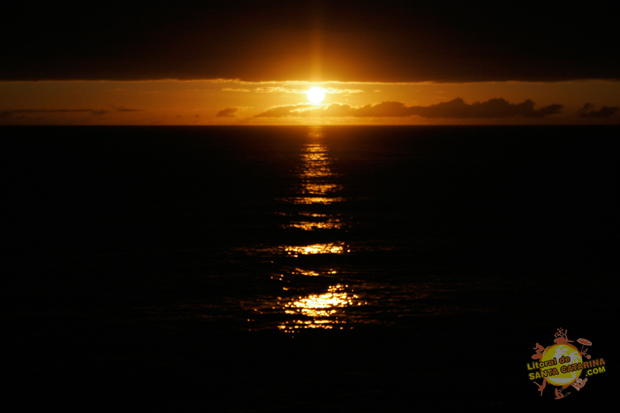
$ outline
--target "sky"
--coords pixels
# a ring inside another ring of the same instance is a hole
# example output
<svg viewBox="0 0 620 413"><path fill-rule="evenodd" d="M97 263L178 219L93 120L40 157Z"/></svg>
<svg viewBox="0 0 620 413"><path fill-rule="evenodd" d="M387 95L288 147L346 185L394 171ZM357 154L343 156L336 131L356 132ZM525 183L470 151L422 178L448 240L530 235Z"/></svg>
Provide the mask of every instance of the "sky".
<svg viewBox="0 0 620 413"><path fill-rule="evenodd" d="M130 125L301 124L620 124L620 60L616 49L620 39L613 12L602 4L559 7L541 2L496 3L492 5L474 1L289 1L207 1L71 3L62 1L45 4L23 0L7 7L0 17L0 124L126 124ZM325 99L318 103L309 102L306 92L313 87L323 88Z"/></svg>

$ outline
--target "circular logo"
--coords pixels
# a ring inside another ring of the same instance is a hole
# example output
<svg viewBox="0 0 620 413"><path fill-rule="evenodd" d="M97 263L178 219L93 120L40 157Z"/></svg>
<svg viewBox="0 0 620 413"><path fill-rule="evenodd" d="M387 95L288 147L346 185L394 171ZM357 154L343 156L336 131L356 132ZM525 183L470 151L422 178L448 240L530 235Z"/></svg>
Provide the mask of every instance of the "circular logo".
<svg viewBox="0 0 620 413"><path fill-rule="evenodd" d="M567 344L557 344L547 348L542 356L540 364L545 366L540 368L541 373L547 371L550 373L545 377L548 382L556 386L566 386L572 384L581 374L581 370L575 370L573 365L583 362L580 352L573 345Z"/></svg>

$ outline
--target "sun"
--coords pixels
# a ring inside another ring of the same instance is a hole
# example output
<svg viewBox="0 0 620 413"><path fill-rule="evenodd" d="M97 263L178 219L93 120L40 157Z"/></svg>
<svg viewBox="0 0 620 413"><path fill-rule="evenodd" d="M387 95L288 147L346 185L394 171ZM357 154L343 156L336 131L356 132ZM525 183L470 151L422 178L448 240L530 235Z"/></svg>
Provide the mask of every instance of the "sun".
<svg viewBox="0 0 620 413"><path fill-rule="evenodd" d="M323 101L325 97L325 92L322 88L316 87L312 87L307 93L308 100L313 103L317 104Z"/></svg>

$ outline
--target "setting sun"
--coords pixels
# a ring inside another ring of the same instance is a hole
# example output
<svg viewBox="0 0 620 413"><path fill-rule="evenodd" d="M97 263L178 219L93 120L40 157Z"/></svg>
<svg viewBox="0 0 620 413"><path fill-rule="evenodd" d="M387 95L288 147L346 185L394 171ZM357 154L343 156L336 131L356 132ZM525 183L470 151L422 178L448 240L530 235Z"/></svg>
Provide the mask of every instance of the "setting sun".
<svg viewBox="0 0 620 413"><path fill-rule="evenodd" d="M325 91L322 89L318 87L314 87L309 90L308 89L307 96L309 101L313 103L317 104L323 101L325 96Z"/></svg>

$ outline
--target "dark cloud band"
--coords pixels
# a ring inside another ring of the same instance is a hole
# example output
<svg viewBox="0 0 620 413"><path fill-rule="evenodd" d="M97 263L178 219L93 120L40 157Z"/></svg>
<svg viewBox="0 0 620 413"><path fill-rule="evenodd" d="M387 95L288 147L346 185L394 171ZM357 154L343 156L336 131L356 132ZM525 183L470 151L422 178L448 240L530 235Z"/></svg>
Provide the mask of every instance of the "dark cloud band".
<svg viewBox="0 0 620 413"><path fill-rule="evenodd" d="M425 118L451 118L464 119L469 118L482 119L515 117L519 116L531 118L537 118L560 113L563 106L558 104L549 105L538 109L534 109L535 103L529 99L519 104L510 103L503 99L491 99L487 101L468 104L459 98L450 101L428 106L407 106L401 102L387 102L355 108L348 105L334 104L324 107L317 107L310 105L283 106L269 109L256 117L285 117L290 116L313 117L402 117L417 116Z"/></svg>
<svg viewBox="0 0 620 413"><path fill-rule="evenodd" d="M612 107L604 106L598 110L594 110L594 105L590 104L591 103L586 103L582 109L578 112L580 117L585 118L608 118L618 112L619 107Z"/></svg>
<svg viewBox="0 0 620 413"><path fill-rule="evenodd" d="M214 0L206 2L163 1L145 6L136 2L118 2L111 0L103 7L98 3L36 2L24 0L11 3L11 9L0 14L0 80L128 80L173 79L318 80L408 82L426 81L453 82L520 80L527 81L555 81L575 79L620 79L617 48L620 38L615 15L602 7L557 7L553 4L520 2L508 12L505 3L440 0L429 2L387 0L379 2L296 0L274 0L267 2L240 0L234 2Z"/></svg>

